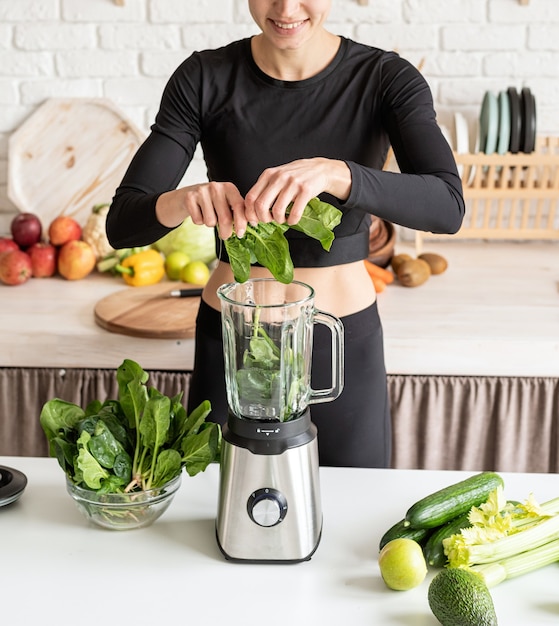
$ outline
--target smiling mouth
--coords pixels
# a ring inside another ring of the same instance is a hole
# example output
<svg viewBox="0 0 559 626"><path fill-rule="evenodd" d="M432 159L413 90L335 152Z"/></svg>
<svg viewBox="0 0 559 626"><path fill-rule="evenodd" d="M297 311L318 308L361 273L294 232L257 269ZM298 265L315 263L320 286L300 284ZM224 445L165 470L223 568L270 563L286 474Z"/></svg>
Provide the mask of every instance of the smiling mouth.
<svg viewBox="0 0 559 626"><path fill-rule="evenodd" d="M302 20L302 21L286 23L275 21L273 21L274 25L278 28L282 29L283 30L292 30L297 28L303 24L305 20Z"/></svg>

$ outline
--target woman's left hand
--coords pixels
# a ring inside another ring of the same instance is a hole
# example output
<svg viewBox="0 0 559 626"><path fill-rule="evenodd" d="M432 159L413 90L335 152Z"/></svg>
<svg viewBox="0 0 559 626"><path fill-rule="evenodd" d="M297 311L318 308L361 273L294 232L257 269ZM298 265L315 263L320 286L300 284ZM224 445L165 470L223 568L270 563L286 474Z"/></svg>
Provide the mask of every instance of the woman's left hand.
<svg viewBox="0 0 559 626"><path fill-rule="evenodd" d="M318 157L316 158L296 160L286 164L264 170L258 180L245 196L245 216L251 224L274 221L280 223L296 224L300 219L304 209L309 200L323 192L327 192L343 200L347 198L351 185L351 174L345 162ZM292 205L286 217L286 211L290 204Z"/></svg>

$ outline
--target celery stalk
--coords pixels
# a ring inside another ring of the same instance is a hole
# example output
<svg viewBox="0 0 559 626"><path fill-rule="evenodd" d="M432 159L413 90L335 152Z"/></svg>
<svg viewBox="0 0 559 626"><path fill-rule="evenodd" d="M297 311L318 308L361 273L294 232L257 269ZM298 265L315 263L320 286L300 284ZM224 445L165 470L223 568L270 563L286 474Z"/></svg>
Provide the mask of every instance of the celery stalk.
<svg viewBox="0 0 559 626"><path fill-rule="evenodd" d="M555 516L544 520L535 525L485 546L472 546L471 557L477 563L485 563L512 556L532 549L559 538L559 516Z"/></svg>
<svg viewBox="0 0 559 626"><path fill-rule="evenodd" d="M559 538L532 549L500 561L472 566L470 569L477 572L482 575L487 586L492 587L507 579L522 575L543 567L555 562L559 561Z"/></svg>

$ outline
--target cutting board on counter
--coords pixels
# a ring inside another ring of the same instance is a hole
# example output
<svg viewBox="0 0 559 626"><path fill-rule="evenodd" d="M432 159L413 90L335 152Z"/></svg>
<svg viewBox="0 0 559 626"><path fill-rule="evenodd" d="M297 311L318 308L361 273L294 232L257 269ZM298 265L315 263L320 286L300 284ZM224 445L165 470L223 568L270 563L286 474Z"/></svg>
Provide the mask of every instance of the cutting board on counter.
<svg viewBox="0 0 559 626"><path fill-rule="evenodd" d="M47 99L11 136L8 147L8 196L20 211L34 213L40 218L45 230L56 216L64 214L73 217L84 227L94 205L110 202L132 158L146 136L109 100L104 98Z"/></svg>
<svg viewBox="0 0 559 626"><path fill-rule="evenodd" d="M167 296L171 290L193 288L197 286L184 283L167 281L155 285L139 287L128 287L103 298L95 305L94 314L96 323L103 328L115 333L144 338L184 339L194 337L196 317L200 301L200 296L179 298Z"/></svg>

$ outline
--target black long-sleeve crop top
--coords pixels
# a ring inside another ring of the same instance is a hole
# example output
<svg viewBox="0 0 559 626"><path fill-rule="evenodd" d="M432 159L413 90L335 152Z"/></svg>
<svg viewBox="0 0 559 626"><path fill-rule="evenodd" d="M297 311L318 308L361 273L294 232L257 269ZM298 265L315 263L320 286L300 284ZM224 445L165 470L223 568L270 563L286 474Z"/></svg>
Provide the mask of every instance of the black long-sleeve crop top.
<svg viewBox="0 0 559 626"><path fill-rule="evenodd" d="M430 89L421 74L411 64L394 53L387 52L343 38L336 57L321 73L302 81L287 82L271 78L260 70L251 56L250 39L240 40L221 48L194 53L177 68L165 88L160 108L149 136L137 152L115 194L107 220L107 235L115 248L150 244L170 231L155 218L157 196L178 186L200 141L209 180L233 182L244 196L265 168L298 159L320 156L346 161L352 173L351 193L344 203L324 193L320 198L342 209L343 216L330 252L323 251L319 243L289 228L290 252L296 267L316 267L356 261L367 257L371 214L410 228L438 233L454 233L459 229L465 212L462 188L452 153L437 124ZM394 151L400 172L382 171L390 144Z"/></svg>

